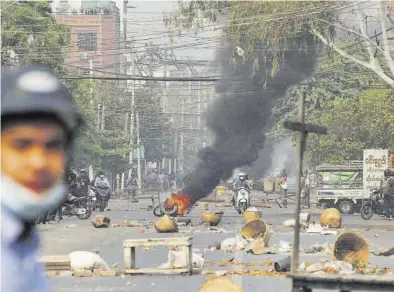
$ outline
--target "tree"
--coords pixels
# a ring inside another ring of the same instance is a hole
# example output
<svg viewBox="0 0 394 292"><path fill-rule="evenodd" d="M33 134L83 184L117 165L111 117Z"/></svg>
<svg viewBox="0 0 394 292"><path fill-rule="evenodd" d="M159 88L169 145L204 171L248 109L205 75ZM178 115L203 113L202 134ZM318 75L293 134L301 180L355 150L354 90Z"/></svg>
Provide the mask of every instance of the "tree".
<svg viewBox="0 0 394 292"><path fill-rule="evenodd" d="M63 64L64 58L64 50L70 42L71 36L70 31L68 27L57 23L51 14L51 9L49 5L49 1L20 1L19 5L17 1L4 1L2 4L3 8L1 12L1 28L2 32L1 37L2 42L1 59L2 66L12 66L16 64L25 64L34 63L44 65L57 72L64 72Z"/></svg>
<svg viewBox="0 0 394 292"><path fill-rule="evenodd" d="M282 63L281 58L285 50L302 50L307 51L313 49L317 43L310 31L312 27L318 29L324 37L331 37L333 32L331 26L321 21L323 19L330 23L336 20L336 10L347 4L340 1L336 2L318 1L186 1L179 1L178 10L165 16L165 22L172 32L181 34L183 30L193 29L197 32L204 30L206 26L201 18L214 23L224 23L223 28L227 37L245 52L244 60L255 62L254 70L259 70L258 64L260 59L272 62L272 68L271 75L275 75L278 70L287 64Z"/></svg>

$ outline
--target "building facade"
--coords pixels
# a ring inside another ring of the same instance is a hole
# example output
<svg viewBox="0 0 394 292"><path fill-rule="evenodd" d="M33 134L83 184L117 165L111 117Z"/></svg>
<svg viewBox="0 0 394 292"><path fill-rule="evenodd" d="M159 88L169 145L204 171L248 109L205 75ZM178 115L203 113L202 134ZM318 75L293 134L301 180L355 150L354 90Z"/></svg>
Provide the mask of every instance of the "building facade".
<svg viewBox="0 0 394 292"><path fill-rule="evenodd" d="M120 37L120 15L119 10L114 1L93 1L57 0L52 3L52 10L58 23L64 24L70 28L71 32L71 42L67 52L65 62L68 66L70 71L74 69L80 74L89 74L91 65L95 76L105 76L113 77L120 72L120 65L122 57Z"/></svg>

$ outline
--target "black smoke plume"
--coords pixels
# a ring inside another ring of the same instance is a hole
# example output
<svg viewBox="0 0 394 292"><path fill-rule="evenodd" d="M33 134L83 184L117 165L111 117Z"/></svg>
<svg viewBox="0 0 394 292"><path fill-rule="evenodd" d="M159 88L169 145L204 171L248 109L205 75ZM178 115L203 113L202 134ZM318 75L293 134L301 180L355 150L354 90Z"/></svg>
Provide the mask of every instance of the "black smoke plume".
<svg viewBox="0 0 394 292"><path fill-rule="evenodd" d="M308 50L287 50L281 57L282 68L273 78L271 77L272 61L267 58L260 57L258 73L252 73L253 63L239 60L234 64L230 62L235 46L228 44L217 51L217 59L224 78L216 84L216 91L221 96L213 102L206 113L207 126L214 134L214 141L211 146L201 149L198 154L199 161L194 171L188 174L185 179L185 187L183 191L190 196L193 203L206 196L223 180L230 178L234 169L250 164L257 159L265 139L264 133L271 117L271 113L275 100L284 96L289 87L300 83L308 78L316 67L317 53L312 39L307 46Z"/></svg>

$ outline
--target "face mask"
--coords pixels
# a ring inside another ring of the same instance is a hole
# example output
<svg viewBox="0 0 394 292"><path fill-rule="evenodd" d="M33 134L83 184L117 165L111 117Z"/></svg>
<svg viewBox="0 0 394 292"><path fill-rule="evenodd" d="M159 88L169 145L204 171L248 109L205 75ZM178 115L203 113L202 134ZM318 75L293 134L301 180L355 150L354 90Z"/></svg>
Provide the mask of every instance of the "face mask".
<svg viewBox="0 0 394 292"><path fill-rule="evenodd" d="M103 179L105 177L102 175L100 175L100 178Z"/></svg>
<svg viewBox="0 0 394 292"><path fill-rule="evenodd" d="M12 212L19 217L25 220L30 221L34 220L41 215L56 208L64 200L66 193L66 187L61 181L50 189L39 195L36 194L13 180L7 176L3 175L1 177L1 204L8 208Z"/></svg>

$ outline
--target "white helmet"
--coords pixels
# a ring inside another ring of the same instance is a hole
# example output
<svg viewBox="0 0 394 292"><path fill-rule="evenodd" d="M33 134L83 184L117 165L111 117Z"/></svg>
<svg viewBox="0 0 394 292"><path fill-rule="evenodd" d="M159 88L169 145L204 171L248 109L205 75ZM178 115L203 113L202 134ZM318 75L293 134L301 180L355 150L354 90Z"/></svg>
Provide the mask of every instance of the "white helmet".
<svg viewBox="0 0 394 292"><path fill-rule="evenodd" d="M248 179L248 175L246 173L240 172L238 175L240 181L243 181Z"/></svg>

